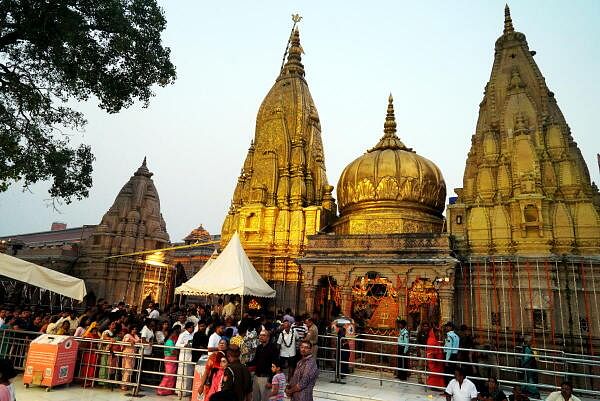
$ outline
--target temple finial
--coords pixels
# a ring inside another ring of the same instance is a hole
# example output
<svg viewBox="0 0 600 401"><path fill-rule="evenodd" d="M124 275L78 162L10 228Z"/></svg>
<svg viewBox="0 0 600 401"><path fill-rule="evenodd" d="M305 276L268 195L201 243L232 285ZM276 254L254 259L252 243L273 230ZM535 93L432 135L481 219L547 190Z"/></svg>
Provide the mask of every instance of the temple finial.
<svg viewBox="0 0 600 401"><path fill-rule="evenodd" d="M384 132L386 135L394 135L396 132L397 124L396 124L394 108L393 103L393 97L390 92L388 99L388 104L386 118L384 125Z"/></svg>
<svg viewBox="0 0 600 401"><path fill-rule="evenodd" d="M298 14L293 14L292 16L293 24L282 62L281 71L281 75L296 73L301 76L305 76L304 68L301 62L301 56L304 52L300 42L299 31L296 24L303 18Z"/></svg>
<svg viewBox="0 0 600 401"><path fill-rule="evenodd" d="M143 161L142 166L147 166L147 158L145 155Z"/></svg>
<svg viewBox="0 0 600 401"><path fill-rule="evenodd" d="M150 177L154 174L150 172L147 167L147 161L146 156L145 156L141 165L134 174L136 176L143 176Z"/></svg>
<svg viewBox="0 0 600 401"><path fill-rule="evenodd" d="M503 33L506 34L513 33L514 29L510 13L510 9L507 3L505 6L505 12L504 29Z"/></svg>

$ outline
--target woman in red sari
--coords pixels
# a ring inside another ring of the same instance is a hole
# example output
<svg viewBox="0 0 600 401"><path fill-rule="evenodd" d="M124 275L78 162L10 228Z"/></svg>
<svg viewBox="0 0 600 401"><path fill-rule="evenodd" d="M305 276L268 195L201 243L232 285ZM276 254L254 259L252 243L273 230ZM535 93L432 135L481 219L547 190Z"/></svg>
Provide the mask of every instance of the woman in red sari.
<svg viewBox="0 0 600 401"><path fill-rule="evenodd" d="M437 329L431 328L427 340L428 347L426 348L427 366L428 375L427 376L427 386L445 387L444 375L438 374L444 372L444 356L441 348L432 348L435 346L440 347L442 343L438 340Z"/></svg>
<svg viewBox="0 0 600 401"><path fill-rule="evenodd" d="M89 381L85 379L92 379L95 377L97 360L98 355L96 351L97 343L90 341L93 340L98 340L100 337L96 326L96 322L93 322L83 335L83 339L89 340L80 342L79 348L84 350L82 354L81 367L81 379L82 377L84 387L91 387L93 383L93 379Z"/></svg>
<svg viewBox="0 0 600 401"><path fill-rule="evenodd" d="M221 363L221 358L225 355L228 348L228 343L226 339L222 338L219 342L217 347L218 351L212 353L208 358L207 362L205 366L204 372L201 378L201 384L199 388L199 392L203 393L203 400L208 401L209 396L212 395L211 391L212 379L213 374L219 370Z"/></svg>

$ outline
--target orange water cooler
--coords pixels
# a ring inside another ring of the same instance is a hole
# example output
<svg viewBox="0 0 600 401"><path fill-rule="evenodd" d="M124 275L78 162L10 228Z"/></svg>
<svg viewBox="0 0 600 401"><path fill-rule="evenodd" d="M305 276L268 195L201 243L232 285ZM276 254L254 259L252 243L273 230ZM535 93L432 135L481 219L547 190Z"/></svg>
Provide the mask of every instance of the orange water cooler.
<svg viewBox="0 0 600 401"><path fill-rule="evenodd" d="M78 342L74 340L71 336L45 334L40 336L31 342L25 366L25 370L23 378L23 382L27 387L31 384L46 386L48 390L54 386L71 383L73 379L78 349Z"/></svg>
<svg viewBox="0 0 600 401"><path fill-rule="evenodd" d="M200 384L201 378L204 372L207 360L207 356L203 355L198 361L195 367L194 372L194 376L193 380L191 401L198 401L202 400L202 397L199 397Z"/></svg>

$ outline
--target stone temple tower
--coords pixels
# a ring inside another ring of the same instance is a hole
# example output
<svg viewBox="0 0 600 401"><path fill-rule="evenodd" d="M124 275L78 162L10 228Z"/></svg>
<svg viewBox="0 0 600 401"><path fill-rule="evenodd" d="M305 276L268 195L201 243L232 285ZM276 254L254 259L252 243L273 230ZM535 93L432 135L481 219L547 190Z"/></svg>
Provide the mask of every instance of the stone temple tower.
<svg viewBox="0 0 600 401"><path fill-rule="evenodd" d="M460 261L456 274L456 319L479 331L479 336L508 350L517 345L523 336L531 335L534 345L580 353L594 353L600 338L600 312L596 296L600 289L600 195L595 184L591 182L587 166L558 105L555 95L548 87L534 59L535 52L530 50L524 34L515 31L508 6L505 10L504 30L496 42L491 75L479 107L479 116L467 158L462 188L455 189L458 196L447 208L447 223L454 250Z"/></svg>
<svg viewBox="0 0 600 401"><path fill-rule="evenodd" d="M170 244L165 222L160 211L160 200L145 158L142 164L119 192L113 204L103 217L95 231L85 243L82 250L83 259L77 265L77 276L84 278L89 289L93 290L96 296L105 298L111 301L124 301L133 304L139 304L148 296L159 302L167 295L163 289L170 280L171 273L161 253L132 255L110 259L104 259L110 256L122 255L164 248Z"/></svg>
<svg viewBox="0 0 600 401"><path fill-rule="evenodd" d="M301 278L295 259L302 254L309 235L314 234L327 225L337 209L332 194L333 187L327 181L319 117L305 78L305 71L301 59L302 50L298 29L294 29L291 35L287 60L273 86L261 104L256 121L255 135L249 149L234 191L231 207L222 227L222 246L225 246L236 230L239 234L244 247L254 265L264 278L273 282L279 296L288 298L278 300L278 305L291 305L296 303L294 288ZM288 283L292 286L286 294L277 283Z"/></svg>
<svg viewBox="0 0 600 401"><path fill-rule="evenodd" d="M459 199L448 207L448 226L460 249L475 254L513 253L522 255L579 254L600 254L600 206L598 188L591 182L587 167L555 98L555 94L549 89L533 57L536 52L530 51L524 34L515 31L507 7L503 34L496 42L492 72L479 108L479 116L465 168L463 188L455 189Z"/></svg>

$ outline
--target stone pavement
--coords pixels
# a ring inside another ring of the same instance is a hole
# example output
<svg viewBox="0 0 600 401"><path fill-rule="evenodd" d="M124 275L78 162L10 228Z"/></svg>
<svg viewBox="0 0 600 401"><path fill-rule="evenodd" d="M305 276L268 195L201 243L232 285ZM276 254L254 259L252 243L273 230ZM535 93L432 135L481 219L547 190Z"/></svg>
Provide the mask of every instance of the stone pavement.
<svg viewBox="0 0 600 401"><path fill-rule="evenodd" d="M346 384L330 383L328 376L324 374L319 380L315 389L315 401L406 401L410 400L421 401L440 401L444 399L440 393L428 391L421 387L384 381L380 387L380 381L357 378L347 378ZM149 390L144 391L139 395L143 397L133 397L117 389L111 390L102 388L84 389L77 385L56 387L47 393L44 388L32 386L27 389L22 384L21 375L15 379L16 395L18 401L130 401L142 400L147 401L173 401L178 400L178 396L158 396ZM189 401L190 397L183 397L184 400Z"/></svg>

